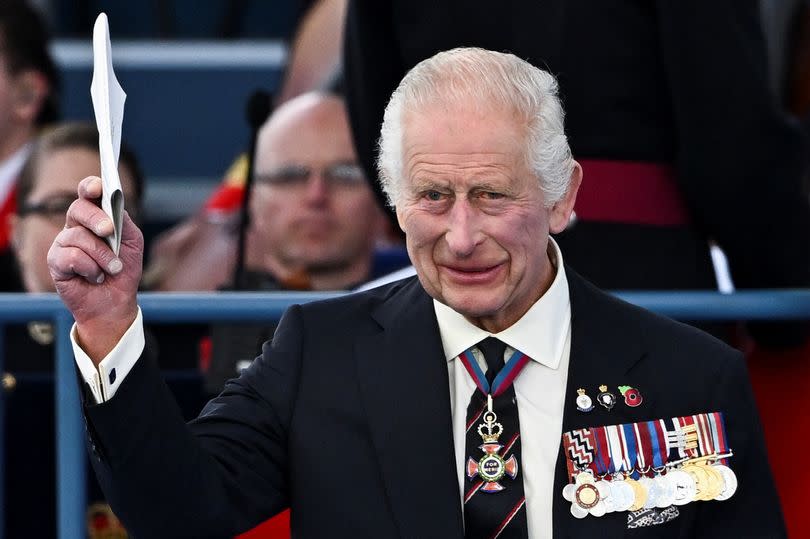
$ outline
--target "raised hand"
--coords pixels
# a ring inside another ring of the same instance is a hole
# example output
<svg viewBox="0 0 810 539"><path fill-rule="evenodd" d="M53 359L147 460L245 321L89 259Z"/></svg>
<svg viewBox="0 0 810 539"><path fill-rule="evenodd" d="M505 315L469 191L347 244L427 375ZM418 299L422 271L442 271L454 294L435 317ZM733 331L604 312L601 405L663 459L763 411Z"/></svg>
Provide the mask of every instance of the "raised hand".
<svg viewBox="0 0 810 539"><path fill-rule="evenodd" d="M95 363L100 362L122 337L137 315L137 290L141 276L144 245L142 233L125 212L121 244L118 258L104 239L113 232L112 221L97 204L102 192L102 183L99 177L87 177L78 185L78 198L68 209L65 228L58 234L48 253L48 266L57 291L76 321L79 344Z"/></svg>

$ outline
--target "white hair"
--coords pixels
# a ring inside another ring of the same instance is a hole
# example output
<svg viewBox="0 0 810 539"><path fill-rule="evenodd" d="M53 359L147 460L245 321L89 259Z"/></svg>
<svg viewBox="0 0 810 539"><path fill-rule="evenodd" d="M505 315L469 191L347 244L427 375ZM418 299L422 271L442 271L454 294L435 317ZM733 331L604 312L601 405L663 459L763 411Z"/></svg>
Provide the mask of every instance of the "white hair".
<svg viewBox="0 0 810 539"><path fill-rule="evenodd" d="M403 171L403 117L406 112L418 112L419 108L431 104L450 104L463 107L485 107L512 111L525 120L527 129L525 154L529 167L537 176L548 207L562 199L568 189L574 166L574 161L564 131L564 113L558 95L558 83L552 75L511 54L495 52L479 48L457 48L439 53L419 63L407 73L393 94L385 110L379 143L378 171L389 203L393 207L400 201Z"/></svg>

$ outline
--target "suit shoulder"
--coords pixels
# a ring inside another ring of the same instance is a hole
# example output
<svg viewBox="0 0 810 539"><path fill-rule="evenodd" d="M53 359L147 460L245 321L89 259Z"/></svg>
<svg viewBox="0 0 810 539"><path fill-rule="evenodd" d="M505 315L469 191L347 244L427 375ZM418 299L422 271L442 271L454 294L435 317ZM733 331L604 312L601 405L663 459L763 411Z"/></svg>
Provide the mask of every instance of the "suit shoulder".
<svg viewBox="0 0 810 539"><path fill-rule="evenodd" d="M624 328L643 342L647 350L664 352L668 355L675 354L680 358L693 358L702 361L706 358L738 359L740 353L719 339L702 330L643 308L600 290L582 279L578 286L583 286L587 288L588 304L586 308L595 309L609 330Z"/></svg>
<svg viewBox="0 0 810 539"><path fill-rule="evenodd" d="M303 315L307 319L318 319L325 318L333 320L341 320L336 316L350 321L351 317L370 313L378 306L394 298L398 295L408 291L412 291L416 288L421 288L418 278L414 276L390 283L368 290L357 292L350 292L339 297L308 303L301 306Z"/></svg>

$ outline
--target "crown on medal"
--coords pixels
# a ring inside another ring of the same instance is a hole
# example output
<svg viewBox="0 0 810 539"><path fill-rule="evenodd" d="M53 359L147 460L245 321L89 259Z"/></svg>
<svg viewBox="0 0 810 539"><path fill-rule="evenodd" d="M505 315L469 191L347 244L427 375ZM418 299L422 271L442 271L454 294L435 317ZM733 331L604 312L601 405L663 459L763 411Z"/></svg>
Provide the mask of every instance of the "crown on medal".
<svg viewBox="0 0 810 539"><path fill-rule="evenodd" d="M497 442L499 437L503 430L502 424L498 423L487 422L479 425L477 430L479 434L482 438L485 443ZM486 428L486 434L484 431Z"/></svg>
<svg viewBox="0 0 810 539"><path fill-rule="evenodd" d="M600 385L599 388L600 392L607 392L608 387L605 385Z"/></svg>

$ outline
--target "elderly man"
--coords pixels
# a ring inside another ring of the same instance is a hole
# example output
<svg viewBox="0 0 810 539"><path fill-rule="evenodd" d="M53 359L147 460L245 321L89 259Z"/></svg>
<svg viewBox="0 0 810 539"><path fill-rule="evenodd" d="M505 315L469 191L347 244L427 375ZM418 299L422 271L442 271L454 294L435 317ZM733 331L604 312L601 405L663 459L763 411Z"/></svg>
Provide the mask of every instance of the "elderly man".
<svg viewBox="0 0 810 539"><path fill-rule="evenodd" d="M294 533L301 537L624 537L628 532L643 537L779 536L785 534L741 355L707 335L617 301L595 289L563 264L562 254L548 235L567 225L582 175L568 148L554 78L514 56L477 49L456 49L425 60L406 75L387 107L380 145L380 167L390 201L394 205L419 277L336 300L291 307L262 355L187 427L173 407L143 340L135 287L140 273L141 233L127 220L121 253L117 259L102 242L112 225L92 201L100 195L100 181L88 177L48 258L57 288L76 319L74 337L77 361L87 384L85 407L94 465L116 512L135 535L150 537L226 537L289 505Z"/></svg>

